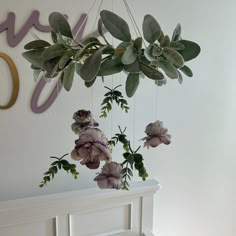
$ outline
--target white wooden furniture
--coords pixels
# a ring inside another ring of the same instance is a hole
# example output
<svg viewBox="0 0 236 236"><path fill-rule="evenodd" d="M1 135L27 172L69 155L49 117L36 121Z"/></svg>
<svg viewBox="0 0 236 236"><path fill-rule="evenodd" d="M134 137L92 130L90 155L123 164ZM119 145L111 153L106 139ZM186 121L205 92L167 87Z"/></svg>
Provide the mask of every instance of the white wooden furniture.
<svg viewBox="0 0 236 236"><path fill-rule="evenodd" d="M153 198L155 193L160 187L157 181L152 180L134 183L130 191L108 190L91 189L79 191L56 194L4 202L0 202L0 235L3 236L106 236L110 235L117 236L139 236L144 235L148 236L152 235L153 221Z"/></svg>

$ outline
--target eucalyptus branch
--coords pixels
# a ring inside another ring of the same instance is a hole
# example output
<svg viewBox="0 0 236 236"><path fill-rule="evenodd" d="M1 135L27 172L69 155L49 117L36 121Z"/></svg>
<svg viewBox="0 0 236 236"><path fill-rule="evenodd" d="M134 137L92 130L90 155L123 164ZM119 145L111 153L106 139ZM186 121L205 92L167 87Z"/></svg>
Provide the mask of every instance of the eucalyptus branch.
<svg viewBox="0 0 236 236"><path fill-rule="evenodd" d="M101 113L100 117L106 118L108 114L112 109L113 102L114 102L123 110L127 113L129 109L127 100L124 99L122 93L116 89L122 86L120 85L119 85L112 89L110 88L105 86L105 88L109 90L104 96L105 97L101 105Z"/></svg>
<svg viewBox="0 0 236 236"><path fill-rule="evenodd" d="M122 172L121 170L122 178L122 188L123 190L127 190L129 189L129 185L128 180L130 180L130 182L133 175L133 169L137 170L138 172L139 178L140 176L144 182L148 176L148 174L145 167L144 168L143 157L140 153L137 152L140 150L141 146L139 146L134 152L134 150L131 146L130 142L127 137L128 136L124 133L126 132L126 128L122 130L120 126L119 125L119 129L120 133L115 134L111 139L109 142L110 146L116 146L116 145L119 141L123 146L125 152L123 154L124 160L122 163Z"/></svg>
<svg viewBox="0 0 236 236"><path fill-rule="evenodd" d="M78 179L77 178L79 174L76 169L76 165L74 164L70 164L67 160L63 159L65 157L70 154L64 154L63 156L59 158L54 156L51 156L50 158L58 160L51 163L49 170L44 173L44 175L43 179L40 183L39 187L41 187L41 188L47 185L47 183L54 179L55 174L59 173L58 172L58 170L62 170L62 169L66 171L67 173L71 173L74 178L74 179Z"/></svg>

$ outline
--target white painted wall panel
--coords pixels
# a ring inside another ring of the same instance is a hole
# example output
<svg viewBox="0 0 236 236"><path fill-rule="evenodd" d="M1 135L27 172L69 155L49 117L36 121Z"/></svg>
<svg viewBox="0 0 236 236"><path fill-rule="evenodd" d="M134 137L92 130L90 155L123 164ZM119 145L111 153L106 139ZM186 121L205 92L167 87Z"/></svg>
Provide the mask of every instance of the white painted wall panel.
<svg viewBox="0 0 236 236"><path fill-rule="evenodd" d="M120 232L132 229L131 228L131 205L120 205L122 206L117 206L110 208L103 208L99 210L87 212L88 213L74 213L70 215L70 228L71 236L90 236L99 234L103 234L109 232Z"/></svg>
<svg viewBox="0 0 236 236"><path fill-rule="evenodd" d="M160 187L157 181L151 180L144 183L134 183L129 192L113 190L102 191L98 189L91 189L51 195L8 201L0 203L0 236L66 236L93 236L130 235L141 236L143 232L153 232L152 224L153 218L152 210L148 207L152 205L153 198L155 193Z"/></svg>
<svg viewBox="0 0 236 236"><path fill-rule="evenodd" d="M55 220L53 219L49 219L51 220L40 221L42 222L36 222L24 224L14 225L6 227L0 227L0 235L3 236L56 236L55 225Z"/></svg>

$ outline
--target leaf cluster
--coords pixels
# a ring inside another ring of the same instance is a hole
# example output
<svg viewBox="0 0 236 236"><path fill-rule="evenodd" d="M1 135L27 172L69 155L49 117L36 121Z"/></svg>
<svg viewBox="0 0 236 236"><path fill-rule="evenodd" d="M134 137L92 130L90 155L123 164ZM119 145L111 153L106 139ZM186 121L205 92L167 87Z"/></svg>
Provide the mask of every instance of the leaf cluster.
<svg viewBox="0 0 236 236"><path fill-rule="evenodd" d="M145 167L144 166L143 160L143 156L139 153L138 152L141 147L139 147L134 151L131 147L130 142L127 137L128 136L124 133L126 132L126 127L123 131L119 125L119 129L120 133L115 134L115 135L109 142L110 146L114 146L119 142L122 144L125 152L123 154L124 160L122 163L122 172L121 170L122 178L122 189L125 190L129 190L129 180L130 182L133 176L133 171L134 169L138 171L139 177L141 177L144 182L148 176L148 174Z"/></svg>
<svg viewBox="0 0 236 236"><path fill-rule="evenodd" d="M109 89L111 88L105 86L105 88L109 90L109 92L105 93L104 97L105 97L102 102L101 106L101 113L100 117L106 118L108 114L112 109L113 102L114 102L123 110L127 113L129 109L127 100L125 99L124 98L121 92L116 89L122 85L119 85L112 89Z"/></svg>
<svg viewBox="0 0 236 236"><path fill-rule="evenodd" d="M127 135L125 134L126 130L126 127L123 131L120 126L118 126L119 128L120 133L116 133L111 139L111 140L108 141L110 147L115 147L118 143L119 142L123 145L123 149L127 152L129 151L129 140L127 139Z"/></svg>
<svg viewBox="0 0 236 236"><path fill-rule="evenodd" d="M128 25L124 19L117 15L107 10L100 11L100 19L98 23L98 31L104 42L103 43L96 38L90 37L78 43L73 37L70 26L66 18L61 14L57 12L53 12L49 17L49 21L52 31L51 35L53 44L43 40L35 40L25 45L26 52L22 55L30 62L36 79L43 71L46 78L53 78L59 75L64 87L68 91L71 89L75 72L84 80L86 86L89 87L93 85L97 77L102 77L118 73L124 71L128 73L126 81L126 93L128 97L132 97L138 88L141 76L144 75L148 78L154 80L157 85L163 84L164 74L171 79L177 79L182 82L182 73L190 77L193 75L191 69L184 63L195 58L200 53L200 49L199 45L191 41L183 40L181 36L181 27L178 23L171 38L164 34L159 24L153 16L147 14L144 18L142 27L144 39L140 37L132 39ZM105 37L104 28L114 37L122 41L117 47L113 47ZM150 45L143 47L144 40Z"/></svg>
<svg viewBox="0 0 236 236"><path fill-rule="evenodd" d="M66 154L59 158L57 157L51 157L49 158L57 159L57 161L52 162L49 169L44 174L43 180L41 182L39 186L41 188L47 185L47 183L54 179L54 177L58 172L60 170L64 170L68 173L72 173L70 174L75 178L73 179L77 179L79 174L76 169L76 165L74 164L70 164L67 160L63 159L64 157L68 155L69 154Z"/></svg>

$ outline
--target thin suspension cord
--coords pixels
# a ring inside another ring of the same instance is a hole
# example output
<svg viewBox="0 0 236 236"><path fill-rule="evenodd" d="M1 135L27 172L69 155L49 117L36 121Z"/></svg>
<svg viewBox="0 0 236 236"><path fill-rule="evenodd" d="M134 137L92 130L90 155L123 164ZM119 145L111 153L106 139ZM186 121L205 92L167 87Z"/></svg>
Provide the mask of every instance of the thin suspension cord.
<svg viewBox="0 0 236 236"><path fill-rule="evenodd" d="M156 93L155 106L155 118L157 121L158 117L158 86L156 86Z"/></svg>
<svg viewBox="0 0 236 236"><path fill-rule="evenodd" d="M111 112L110 124L111 136L113 136L113 109ZM112 90L114 87L114 75L112 75ZM112 12L114 12L114 0L112 0L112 4L111 9L112 7ZM112 46L114 46L114 38L112 35Z"/></svg>
<svg viewBox="0 0 236 236"><path fill-rule="evenodd" d="M132 121L133 125L133 137L132 142L133 148L135 148L135 144L136 130L136 97L134 94L133 103L133 117ZM123 0L125 6L130 19L133 25L134 29L135 32L137 37L142 37L136 23L134 18L128 5L126 1L127 0Z"/></svg>
<svg viewBox="0 0 236 236"><path fill-rule="evenodd" d="M137 36L139 34L139 36L143 39L142 35L136 22L131 10L130 9L130 8L126 0L123 0L124 3L128 12L129 12L129 14L133 22L134 28L136 28L138 33L138 34L136 33ZM145 48L146 48L146 45L144 40L143 40Z"/></svg>
<svg viewBox="0 0 236 236"><path fill-rule="evenodd" d="M133 107L133 148L135 148L135 143L136 129L136 98L134 94Z"/></svg>
<svg viewBox="0 0 236 236"><path fill-rule="evenodd" d="M139 37L138 32L136 29L135 22L134 22L129 10L127 5L125 1L123 0L123 2L125 6L127 12L133 26L135 33L138 38L138 35Z"/></svg>
<svg viewBox="0 0 236 236"><path fill-rule="evenodd" d="M125 3L129 12L130 12L131 18L132 18L138 32L140 36L141 38L142 36L142 35L139 29L139 27L138 27L134 17L131 10L130 9L130 8L126 0L124 0Z"/></svg>
<svg viewBox="0 0 236 236"><path fill-rule="evenodd" d="M88 18L88 16L93 8L96 2L96 0L94 0L94 1L91 7L90 7L86 16L78 29L74 37L76 39L80 31L84 25Z"/></svg>
<svg viewBox="0 0 236 236"><path fill-rule="evenodd" d="M102 5L103 5L103 0L101 0L98 10L96 16L92 29L91 34L89 35L91 35L93 31L98 20Z"/></svg>

